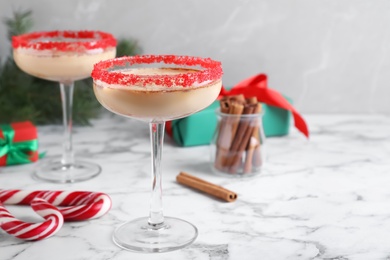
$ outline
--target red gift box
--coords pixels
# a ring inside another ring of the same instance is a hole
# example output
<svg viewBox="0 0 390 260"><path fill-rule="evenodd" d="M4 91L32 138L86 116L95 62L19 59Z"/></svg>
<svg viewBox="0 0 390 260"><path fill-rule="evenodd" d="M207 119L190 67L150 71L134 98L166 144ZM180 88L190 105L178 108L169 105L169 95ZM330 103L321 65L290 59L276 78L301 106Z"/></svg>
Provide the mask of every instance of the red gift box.
<svg viewBox="0 0 390 260"><path fill-rule="evenodd" d="M38 152L37 128L29 121L25 121L23 122L19 122L8 124L0 124L0 166L29 163L37 161L39 157Z"/></svg>

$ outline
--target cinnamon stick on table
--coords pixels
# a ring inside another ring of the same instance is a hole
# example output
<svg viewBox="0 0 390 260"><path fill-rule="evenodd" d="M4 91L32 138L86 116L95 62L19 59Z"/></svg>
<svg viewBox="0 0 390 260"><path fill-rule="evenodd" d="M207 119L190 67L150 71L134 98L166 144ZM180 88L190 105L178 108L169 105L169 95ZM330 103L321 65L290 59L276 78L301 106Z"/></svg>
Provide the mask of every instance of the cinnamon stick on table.
<svg viewBox="0 0 390 260"><path fill-rule="evenodd" d="M196 177L184 172L180 172L180 173L176 178L177 182L179 182L179 183L187 186L204 192L208 194L221 199L228 202L232 202L236 200L238 195L234 192L226 189L222 187L211 183Z"/></svg>

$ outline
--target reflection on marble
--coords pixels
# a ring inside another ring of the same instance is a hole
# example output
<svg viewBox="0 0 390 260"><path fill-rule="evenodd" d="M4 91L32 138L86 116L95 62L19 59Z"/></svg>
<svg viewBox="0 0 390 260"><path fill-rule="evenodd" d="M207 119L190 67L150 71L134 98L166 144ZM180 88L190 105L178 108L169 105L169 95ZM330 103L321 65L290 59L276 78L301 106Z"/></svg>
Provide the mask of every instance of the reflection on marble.
<svg viewBox="0 0 390 260"><path fill-rule="evenodd" d="M150 177L149 145L148 126L142 123L113 116L96 120L93 127L76 128L74 136L76 154L103 165L103 172L98 178L75 184L50 184L31 179L30 173L34 165L0 168L0 189L55 189L104 191L113 198L113 208L108 214L99 219L83 222L67 223L54 237L38 242L23 242L0 231L0 260L58 259L141 259L207 259L216 260L239 259L371 259L390 259L390 209L389 205L390 195L390 117L375 115L369 116L347 115L334 116L322 115L307 115L307 119L311 132L310 142L293 129L291 134L285 137L268 139L268 164L263 174L247 179L232 179L213 175L208 164L208 146L185 148L176 147L168 137L165 143L163 167L164 208L166 215L179 217L188 220L199 228L199 236L193 245L178 251L154 255L128 252L117 248L110 239L114 228L124 221L147 215L148 208ZM238 200L233 203L225 203L179 185L175 181L175 176L183 170L237 192ZM47 151L47 158L60 153L58 142L62 128L55 126L39 127L40 149ZM9 206L10 210L16 215L27 220L38 220L29 208Z"/></svg>

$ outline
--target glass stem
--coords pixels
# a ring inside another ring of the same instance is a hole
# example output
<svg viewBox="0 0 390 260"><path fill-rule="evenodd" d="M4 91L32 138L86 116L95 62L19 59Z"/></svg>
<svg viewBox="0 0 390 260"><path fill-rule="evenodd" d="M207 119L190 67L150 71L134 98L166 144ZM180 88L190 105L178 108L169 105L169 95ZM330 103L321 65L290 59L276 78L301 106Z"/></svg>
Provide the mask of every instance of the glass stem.
<svg viewBox="0 0 390 260"><path fill-rule="evenodd" d="M73 96L74 82L66 83L60 83L61 99L62 103L63 119L64 132L63 147L63 151L61 163L65 166L69 166L74 164L74 156L72 144L72 114Z"/></svg>
<svg viewBox="0 0 390 260"><path fill-rule="evenodd" d="M165 122L149 122L150 132L151 146L152 168L152 188L150 206L150 211L148 223L153 226L160 226L164 221L163 211L162 204L162 184L161 167L161 163L163 144L164 134Z"/></svg>

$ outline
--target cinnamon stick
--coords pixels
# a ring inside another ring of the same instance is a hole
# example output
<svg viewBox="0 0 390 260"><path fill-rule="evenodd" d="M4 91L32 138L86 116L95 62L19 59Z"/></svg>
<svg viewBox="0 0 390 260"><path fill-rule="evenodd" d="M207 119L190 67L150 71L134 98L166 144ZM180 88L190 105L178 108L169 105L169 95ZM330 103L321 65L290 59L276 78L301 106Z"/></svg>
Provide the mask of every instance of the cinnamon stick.
<svg viewBox="0 0 390 260"><path fill-rule="evenodd" d="M240 95L225 97L220 101L220 111L225 114L221 119L219 124L218 133L216 144L216 155L214 163L215 168L223 172L227 172L235 174L242 168L242 173L251 173L253 167L258 167L262 165L262 156L261 147L262 137L259 136L259 120L257 116L261 111L261 106L256 97L252 97L245 100L244 96ZM244 115L256 114L255 117L246 116Z"/></svg>
<svg viewBox="0 0 390 260"><path fill-rule="evenodd" d="M223 200L227 202L232 202L236 200L238 195L234 192L226 189L220 186L213 184L202 179L196 177L184 172L180 172L180 173L176 178L177 182L184 185L206 193L213 196Z"/></svg>
<svg viewBox="0 0 390 260"><path fill-rule="evenodd" d="M246 149L246 153L244 167L244 173L250 173L252 170L252 165L256 165L255 162L259 162L259 160L261 164L261 154L259 153L261 144L259 134L259 125L258 118L255 118L253 123L254 127L253 126L252 134L248 142L247 148ZM261 105L262 104L258 103L254 112L255 113L257 114L261 112Z"/></svg>
<svg viewBox="0 0 390 260"><path fill-rule="evenodd" d="M228 164L230 173L236 173L241 164L242 160L242 156L248 143L253 131L253 127L249 119L243 119L240 123L238 129L231 147L229 152L231 156ZM245 106L243 114L253 114L256 108L256 104L249 104Z"/></svg>
<svg viewBox="0 0 390 260"><path fill-rule="evenodd" d="M219 125L218 134L216 145L217 147L215 163L214 164L217 169L224 171L224 170L228 156L229 149L236 133L239 123L239 117L232 116L234 117L223 117ZM244 108L245 99L243 95L237 95L235 96L224 97L220 102L220 110L222 113L234 115L239 115L243 112Z"/></svg>
<svg viewBox="0 0 390 260"><path fill-rule="evenodd" d="M257 143L256 139L252 136L249 141L245 156L244 168L243 173L251 173L252 169L253 159L255 148Z"/></svg>

